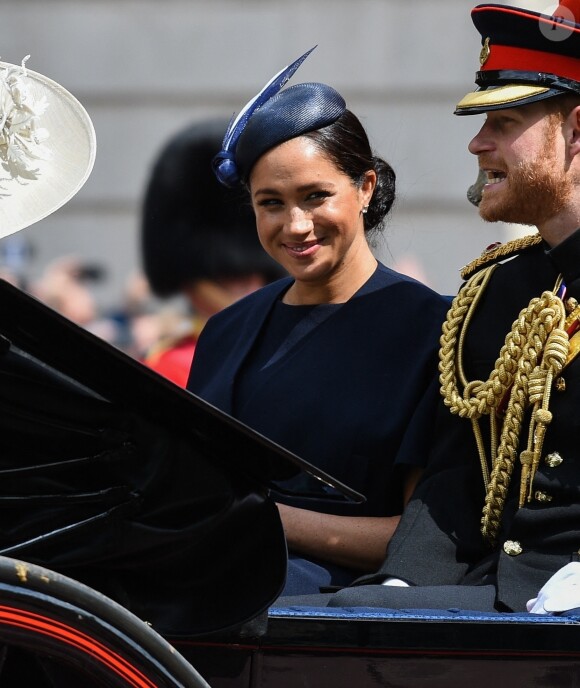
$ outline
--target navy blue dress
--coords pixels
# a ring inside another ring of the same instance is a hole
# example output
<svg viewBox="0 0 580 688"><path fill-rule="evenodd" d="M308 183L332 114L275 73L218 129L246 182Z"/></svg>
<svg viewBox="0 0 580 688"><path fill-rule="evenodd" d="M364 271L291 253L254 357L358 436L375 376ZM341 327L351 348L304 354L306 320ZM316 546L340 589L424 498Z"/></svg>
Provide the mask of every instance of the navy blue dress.
<svg viewBox="0 0 580 688"><path fill-rule="evenodd" d="M189 379L188 389L366 496L364 504L341 501L305 475L285 482L283 488L302 492L302 496L274 495L278 502L322 512L356 516L387 516L401 513L404 468L423 465L429 446L431 424L438 397L437 364L438 339L449 301L414 280L379 264L374 274L348 302L339 305L289 306L280 302L293 280L289 278L271 284L212 317L200 335ZM330 577L324 582L343 584L358 574L348 570L346 577Z"/></svg>

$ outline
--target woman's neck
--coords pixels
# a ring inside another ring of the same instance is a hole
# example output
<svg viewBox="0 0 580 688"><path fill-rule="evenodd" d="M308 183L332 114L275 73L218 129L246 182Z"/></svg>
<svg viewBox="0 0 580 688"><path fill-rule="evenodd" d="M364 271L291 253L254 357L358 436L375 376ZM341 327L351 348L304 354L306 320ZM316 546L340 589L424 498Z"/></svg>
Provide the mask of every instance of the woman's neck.
<svg viewBox="0 0 580 688"><path fill-rule="evenodd" d="M281 300L288 305L310 305L340 303L345 303L365 284L375 271L377 267L377 260L369 250L369 256L363 261L359 261L356 266L345 266L331 277L323 282L310 282L305 280L295 281Z"/></svg>

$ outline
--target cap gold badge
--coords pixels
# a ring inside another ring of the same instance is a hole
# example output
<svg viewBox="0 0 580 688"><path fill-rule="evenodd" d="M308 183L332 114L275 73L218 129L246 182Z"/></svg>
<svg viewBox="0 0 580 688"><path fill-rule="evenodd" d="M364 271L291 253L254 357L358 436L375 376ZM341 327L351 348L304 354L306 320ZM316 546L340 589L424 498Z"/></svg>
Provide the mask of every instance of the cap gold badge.
<svg viewBox="0 0 580 688"><path fill-rule="evenodd" d="M486 37L482 48L480 52L479 59L481 67L485 64L489 57L491 51L489 43L490 43L490 38Z"/></svg>

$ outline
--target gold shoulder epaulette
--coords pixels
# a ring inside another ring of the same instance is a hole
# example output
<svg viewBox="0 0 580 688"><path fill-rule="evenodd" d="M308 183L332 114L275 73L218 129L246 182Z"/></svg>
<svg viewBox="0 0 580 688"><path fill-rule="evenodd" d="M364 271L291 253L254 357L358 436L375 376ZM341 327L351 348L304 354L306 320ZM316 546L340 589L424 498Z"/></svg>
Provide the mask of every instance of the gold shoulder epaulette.
<svg viewBox="0 0 580 688"><path fill-rule="evenodd" d="M481 255L462 268L460 273L463 280L467 279L481 268L499 260L511 257L541 243L542 239L539 233L537 233L512 240L504 244L500 243L492 245L484 250Z"/></svg>

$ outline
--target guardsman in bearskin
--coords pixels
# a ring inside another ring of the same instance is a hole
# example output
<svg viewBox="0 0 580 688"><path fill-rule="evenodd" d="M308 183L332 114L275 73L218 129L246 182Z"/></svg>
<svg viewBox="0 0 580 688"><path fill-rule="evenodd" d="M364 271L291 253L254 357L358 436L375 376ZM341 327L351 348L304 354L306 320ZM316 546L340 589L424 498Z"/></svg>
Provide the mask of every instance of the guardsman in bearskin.
<svg viewBox="0 0 580 688"><path fill-rule="evenodd" d="M340 591L330 598L331 606L368 604L399 608L423 607L560 613L580 606L580 508L580 83L580 0L563 0L552 16L501 5L479 5L471 13L481 37L480 68L476 76L477 89L457 104L456 115L484 114L486 120L468 146L486 177L478 210L485 221L519 223L533 227L525 238L491 248L462 271L465 282L448 313L441 339L440 361L441 403L429 464L392 540L380 574L360 581L361 586Z"/></svg>

